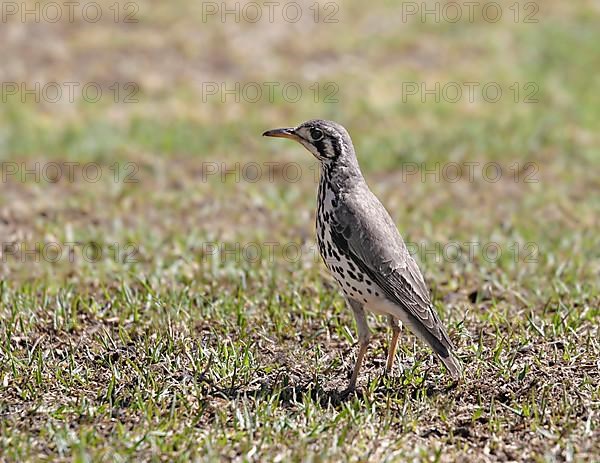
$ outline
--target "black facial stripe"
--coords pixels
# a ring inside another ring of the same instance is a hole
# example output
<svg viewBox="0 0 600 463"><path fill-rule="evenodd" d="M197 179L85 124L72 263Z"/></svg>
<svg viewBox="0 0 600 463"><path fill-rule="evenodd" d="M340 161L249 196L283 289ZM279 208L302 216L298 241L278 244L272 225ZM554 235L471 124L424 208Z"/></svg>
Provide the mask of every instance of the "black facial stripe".
<svg viewBox="0 0 600 463"><path fill-rule="evenodd" d="M325 150L325 145L323 139L321 139L321 140L313 142L313 143L317 150L323 157L327 157Z"/></svg>
<svg viewBox="0 0 600 463"><path fill-rule="evenodd" d="M332 137L333 144L333 148L335 153L335 156L336 158L341 155L342 151L341 141L340 139L336 137Z"/></svg>
<svg viewBox="0 0 600 463"><path fill-rule="evenodd" d="M335 159L341 155L342 151L340 141L335 137L328 137L328 138L324 138L318 141L313 142L313 144L321 155L323 157L329 159ZM327 139L330 141L331 146L333 150L333 156L330 156L326 149L325 140Z"/></svg>

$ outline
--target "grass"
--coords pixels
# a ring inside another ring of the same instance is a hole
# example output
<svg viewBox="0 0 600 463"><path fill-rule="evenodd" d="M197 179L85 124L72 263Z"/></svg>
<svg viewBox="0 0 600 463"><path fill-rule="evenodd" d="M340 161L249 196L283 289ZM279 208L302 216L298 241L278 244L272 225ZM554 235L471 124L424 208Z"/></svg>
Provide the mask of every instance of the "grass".
<svg viewBox="0 0 600 463"><path fill-rule="evenodd" d="M340 4L339 24L202 22L198 4L140 2L139 23L9 24L0 35L12 34L2 81L32 81L19 63L25 58L41 77L60 81L137 82L141 88L137 104L112 103L37 104L12 98L0 106L0 156L3 168L77 162L72 181L64 169L60 178L2 177L0 228L3 246L0 280L0 461L186 461L193 460L280 461L600 461L599 253L598 140L598 11L592 1L540 3L539 23L438 23L402 22L398 4L386 2ZM313 117L333 118L350 128L366 178L415 250L438 309L465 365L465 381L454 385L429 350L404 329L397 361L402 365L389 377L382 376L389 333L383 320L370 319L375 335L354 396L341 396L354 363L356 338L353 317L314 251L314 218L317 164L300 146L259 137L264 129L298 123ZM497 82L506 91L514 82L538 84L538 104L515 103L510 92L497 103L402 100L401 82L472 82ZM201 83L220 82L298 82L306 92L299 102L202 100ZM425 175L426 171L469 162L498 163L504 175L496 182L486 181L478 169L472 182L464 174L457 183ZM339 103L315 102L307 88L316 81L337 83ZM59 56L51 61L17 37L40 34L40 51ZM240 172L252 162L264 168L260 181L246 180ZM98 182L85 180L84 169L91 163L103 172ZM60 245L61 260L40 253L50 245ZM485 259L484 245L497 245L503 255ZM291 182L284 167L291 164L301 174ZM525 181L527 162L536 167L530 183ZM32 251L27 259L8 244ZM265 162L278 162L270 179ZM83 248L103 251L89 258ZM69 255L67 243L79 243Z"/></svg>

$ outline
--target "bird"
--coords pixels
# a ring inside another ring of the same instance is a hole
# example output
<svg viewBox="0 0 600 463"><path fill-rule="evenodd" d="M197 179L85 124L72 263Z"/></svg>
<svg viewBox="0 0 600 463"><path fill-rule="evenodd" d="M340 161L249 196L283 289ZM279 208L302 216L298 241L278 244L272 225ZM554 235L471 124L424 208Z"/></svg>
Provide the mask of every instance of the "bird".
<svg viewBox="0 0 600 463"><path fill-rule="evenodd" d="M414 334L428 345L445 366L454 380L462 378L462 367L450 338L432 303L428 289L418 265L409 252L392 218L380 201L371 191L361 171L350 135L343 126L333 121L313 119L296 126L265 131L262 136L292 139L304 146L320 163L320 176L317 198L316 227L318 250L327 268L337 282L356 320L359 347L355 365L346 392L354 391L362 364L371 338L371 333L367 319L367 312L385 316L393 332L387 355L386 374L392 371L402 324L406 325Z"/></svg>

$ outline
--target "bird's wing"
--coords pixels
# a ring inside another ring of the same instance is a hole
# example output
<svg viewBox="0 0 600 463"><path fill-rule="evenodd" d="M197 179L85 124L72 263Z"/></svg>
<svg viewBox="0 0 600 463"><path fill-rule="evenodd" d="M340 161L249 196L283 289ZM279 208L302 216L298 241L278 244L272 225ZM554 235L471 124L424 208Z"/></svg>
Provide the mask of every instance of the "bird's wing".
<svg viewBox="0 0 600 463"><path fill-rule="evenodd" d="M340 203L333 213L332 219L332 236L335 243L365 273L384 291L386 297L404 310L413 327L431 346L441 357L446 358L451 354L453 347L448 335L432 305L427 287L417 264L408 251L394 223L385 208L370 191L366 190Z"/></svg>

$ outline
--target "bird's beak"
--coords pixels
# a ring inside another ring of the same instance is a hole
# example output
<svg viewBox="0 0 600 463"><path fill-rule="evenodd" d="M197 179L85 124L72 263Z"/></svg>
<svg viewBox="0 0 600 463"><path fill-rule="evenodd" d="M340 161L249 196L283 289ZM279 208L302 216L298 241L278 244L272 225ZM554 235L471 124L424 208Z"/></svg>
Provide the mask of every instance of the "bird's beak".
<svg viewBox="0 0 600 463"><path fill-rule="evenodd" d="M295 128L279 128L281 129L276 129L265 131L262 136L272 137L287 138L298 141L299 137L295 132Z"/></svg>

